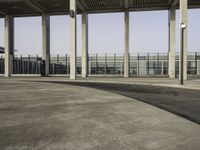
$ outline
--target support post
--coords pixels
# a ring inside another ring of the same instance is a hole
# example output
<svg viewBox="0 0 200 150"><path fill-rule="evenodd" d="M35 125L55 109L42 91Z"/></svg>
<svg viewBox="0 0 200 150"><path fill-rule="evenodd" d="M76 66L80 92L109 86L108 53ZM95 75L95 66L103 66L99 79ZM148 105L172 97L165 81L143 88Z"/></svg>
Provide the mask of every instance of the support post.
<svg viewBox="0 0 200 150"><path fill-rule="evenodd" d="M183 84L183 81L186 80L187 80L187 51L188 41L187 36L188 32L187 34L188 24L188 0L181 0L179 1L180 7L180 24L181 22L180 29L180 61L179 74L180 84Z"/></svg>
<svg viewBox="0 0 200 150"><path fill-rule="evenodd" d="M85 78L88 76L88 14L85 12L83 12L82 15L82 77Z"/></svg>
<svg viewBox="0 0 200 150"><path fill-rule="evenodd" d="M147 55L147 68L148 66L147 71L147 75L151 74L150 73L150 66L149 53Z"/></svg>
<svg viewBox="0 0 200 150"><path fill-rule="evenodd" d="M199 53L197 53L197 74L199 77L200 73L200 62L199 57L200 59Z"/></svg>
<svg viewBox="0 0 200 150"><path fill-rule="evenodd" d="M77 8L76 4L77 0L70 0L70 41L71 39L70 44L70 78L71 80L75 80L77 78L77 74L76 67L77 66L76 61L77 57L76 59L77 53L77 32L76 23L77 25L76 18Z"/></svg>
<svg viewBox="0 0 200 150"><path fill-rule="evenodd" d="M13 63L14 47L14 18L11 16L5 16L5 77L10 77L13 72Z"/></svg>
<svg viewBox="0 0 200 150"><path fill-rule="evenodd" d="M45 76L48 76L49 74L50 58L50 16L49 16L45 14L43 14L42 17L42 43L43 47L42 54L42 59L45 60Z"/></svg>
<svg viewBox="0 0 200 150"><path fill-rule="evenodd" d="M177 8L173 7L169 10L169 52L168 57L169 55L168 60L168 73L170 78L175 78L175 64L176 48L176 9Z"/></svg>
<svg viewBox="0 0 200 150"><path fill-rule="evenodd" d="M105 64L104 73L106 76L107 72L107 54L105 54Z"/></svg>
<svg viewBox="0 0 200 150"><path fill-rule="evenodd" d="M198 69L198 65L197 56L197 52L195 52L195 75L198 75L197 71Z"/></svg>
<svg viewBox="0 0 200 150"><path fill-rule="evenodd" d="M140 73L140 54L138 52L137 59L137 74L139 77Z"/></svg>
<svg viewBox="0 0 200 150"><path fill-rule="evenodd" d="M125 27L125 34L124 41L125 39L124 44L125 44L124 49L125 50L124 53L124 77L126 78L130 77L130 73L129 68L130 64L129 51L129 11L127 10L125 10L125 15L124 17L125 21L124 19Z"/></svg>

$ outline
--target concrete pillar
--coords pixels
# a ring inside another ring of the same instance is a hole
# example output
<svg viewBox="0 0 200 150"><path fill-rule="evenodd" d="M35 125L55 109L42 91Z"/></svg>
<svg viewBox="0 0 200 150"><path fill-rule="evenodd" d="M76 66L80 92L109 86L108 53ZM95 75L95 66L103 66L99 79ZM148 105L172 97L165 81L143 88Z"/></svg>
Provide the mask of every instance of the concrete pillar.
<svg viewBox="0 0 200 150"><path fill-rule="evenodd" d="M197 60L197 74L199 77L200 73L200 60Z"/></svg>
<svg viewBox="0 0 200 150"><path fill-rule="evenodd" d="M11 16L5 16L5 77L10 77L13 72L13 63L14 47L14 18Z"/></svg>
<svg viewBox="0 0 200 150"><path fill-rule="evenodd" d="M82 76L83 78L87 77L88 73L88 14L85 12L83 12L82 15Z"/></svg>
<svg viewBox="0 0 200 150"><path fill-rule="evenodd" d="M180 29L180 49L183 49L183 58L181 57L182 53L181 51L180 54L180 60L179 75L180 73L179 77L181 80L181 70L183 70L183 80L187 80L187 57L188 41L188 35L187 37L188 33L188 0L181 0L179 1L180 5L180 24L181 22Z"/></svg>
<svg viewBox="0 0 200 150"><path fill-rule="evenodd" d="M176 8L174 7L170 9L169 12L169 53L168 57L169 55L168 62L168 73L170 78L175 78L175 64L176 48Z"/></svg>
<svg viewBox="0 0 200 150"><path fill-rule="evenodd" d="M124 22L125 28L124 45L125 43L124 48L124 77L127 78L130 76L129 67L130 63L129 60L130 62L129 55L129 11L127 10L125 10Z"/></svg>
<svg viewBox="0 0 200 150"><path fill-rule="evenodd" d="M89 69L88 67L89 75L91 75L91 62L89 62L88 65Z"/></svg>
<svg viewBox="0 0 200 150"><path fill-rule="evenodd" d="M161 75L164 75L164 63L165 62L161 61Z"/></svg>
<svg viewBox="0 0 200 150"><path fill-rule="evenodd" d="M77 63L76 65L77 45L77 36L76 19L76 14L77 8L76 4L77 0L70 0L70 41L71 39L70 44L70 79L75 80L77 76L76 67Z"/></svg>
<svg viewBox="0 0 200 150"><path fill-rule="evenodd" d="M45 60L45 75L48 76L49 74L50 56L50 16L49 16L45 14L43 14L42 17L42 44L43 48L42 53L42 59Z"/></svg>

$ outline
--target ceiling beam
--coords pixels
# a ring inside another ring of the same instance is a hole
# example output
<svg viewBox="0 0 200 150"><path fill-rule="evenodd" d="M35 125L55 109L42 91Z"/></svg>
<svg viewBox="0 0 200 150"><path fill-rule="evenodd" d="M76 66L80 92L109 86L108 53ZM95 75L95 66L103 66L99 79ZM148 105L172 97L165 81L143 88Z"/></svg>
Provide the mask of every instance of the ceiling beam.
<svg viewBox="0 0 200 150"><path fill-rule="evenodd" d="M79 0L86 11L88 8L88 6L85 0Z"/></svg>
<svg viewBox="0 0 200 150"><path fill-rule="evenodd" d="M129 8L129 0L124 0L124 8L127 9Z"/></svg>
<svg viewBox="0 0 200 150"><path fill-rule="evenodd" d="M30 6L32 8L37 11L41 13L45 13L44 8L42 8L37 5L31 1L29 0L24 0L24 2Z"/></svg>
<svg viewBox="0 0 200 150"><path fill-rule="evenodd" d="M1 3L7 3L16 2L20 2L24 0L0 0Z"/></svg>
<svg viewBox="0 0 200 150"><path fill-rule="evenodd" d="M0 14L4 15L4 16L8 15L6 13L0 10Z"/></svg>
<svg viewBox="0 0 200 150"><path fill-rule="evenodd" d="M120 0L119 3L120 1L120 7L124 7L124 0Z"/></svg>
<svg viewBox="0 0 200 150"><path fill-rule="evenodd" d="M179 0L172 0L170 5L169 9L173 7L177 7L176 6L179 2Z"/></svg>
<svg viewBox="0 0 200 150"><path fill-rule="evenodd" d="M85 7L83 3L82 4L81 0L78 0L77 3L78 8L79 8L83 11L85 11Z"/></svg>

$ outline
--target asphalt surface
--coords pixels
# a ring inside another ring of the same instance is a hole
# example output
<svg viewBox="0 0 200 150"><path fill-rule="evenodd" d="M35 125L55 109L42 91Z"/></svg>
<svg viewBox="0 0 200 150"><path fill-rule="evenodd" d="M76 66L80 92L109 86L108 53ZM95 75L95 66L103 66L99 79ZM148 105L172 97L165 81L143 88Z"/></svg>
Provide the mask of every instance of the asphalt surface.
<svg viewBox="0 0 200 150"><path fill-rule="evenodd" d="M37 79L35 81L12 78L6 79L0 77L0 150L200 150L200 125L176 115L129 97L106 90L112 88L105 84L97 85L93 82L87 86L96 86L93 88L85 87L85 85L69 85L73 83L60 82L56 83L48 81L42 82ZM137 93L143 93L143 89L137 88ZM121 85L113 87L121 88ZM152 93L150 91L146 93Z"/></svg>
<svg viewBox="0 0 200 150"><path fill-rule="evenodd" d="M163 109L190 120L196 123L200 124L200 91L198 90L183 89L177 88L159 86L145 85L124 84L112 83L108 83L86 82L64 82L60 81L56 82L54 80L54 83L59 83L73 85L87 87L103 90L118 94L132 98L136 99L155 106Z"/></svg>

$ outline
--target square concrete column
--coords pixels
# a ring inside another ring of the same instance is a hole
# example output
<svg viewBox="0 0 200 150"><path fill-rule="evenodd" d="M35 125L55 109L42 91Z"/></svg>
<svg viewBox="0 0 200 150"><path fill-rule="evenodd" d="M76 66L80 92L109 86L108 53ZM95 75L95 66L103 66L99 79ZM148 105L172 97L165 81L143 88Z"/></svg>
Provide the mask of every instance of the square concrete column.
<svg viewBox="0 0 200 150"><path fill-rule="evenodd" d="M200 57L198 53L197 54L197 74L199 77L200 73L200 61L199 57Z"/></svg>
<svg viewBox="0 0 200 150"><path fill-rule="evenodd" d="M77 63L76 65L77 49L77 29L76 25L77 23L76 18L77 4L76 6L77 0L70 0L70 41L71 39L70 44L70 79L75 80L77 76L76 67Z"/></svg>
<svg viewBox="0 0 200 150"><path fill-rule="evenodd" d="M199 77L200 73L200 60L198 60L197 65L197 74Z"/></svg>
<svg viewBox="0 0 200 150"><path fill-rule="evenodd" d="M124 77L127 78L130 76L129 67L130 60L129 57L129 11L127 10L125 10L125 14L124 19L125 30L123 31L125 31L124 40Z"/></svg>
<svg viewBox="0 0 200 150"><path fill-rule="evenodd" d="M182 76L183 80L187 80L187 57L188 41L188 35L187 37L188 33L188 0L181 0L179 1L180 5L180 24L181 22L180 27L180 60L179 75L180 80ZM184 57L181 57L182 56Z"/></svg>
<svg viewBox="0 0 200 150"><path fill-rule="evenodd" d="M83 78L87 77L88 73L88 14L85 12L83 12L82 15L82 76Z"/></svg>
<svg viewBox="0 0 200 150"><path fill-rule="evenodd" d="M169 12L169 53L168 57L169 55L168 62L168 73L170 78L175 78L175 64L176 48L176 8L174 7L170 9Z"/></svg>
<svg viewBox="0 0 200 150"><path fill-rule="evenodd" d="M42 47L43 45L42 54L42 59L45 60L45 75L48 76L49 74L50 58L50 16L49 16L45 14L43 14L42 17Z"/></svg>
<svg viewBox="0 0 200 150"><path fill-rule="evenodd" d="M5 16L5 77L10 77L13 72L13 63L14 47L14 18L11 16Z"/></svg>

